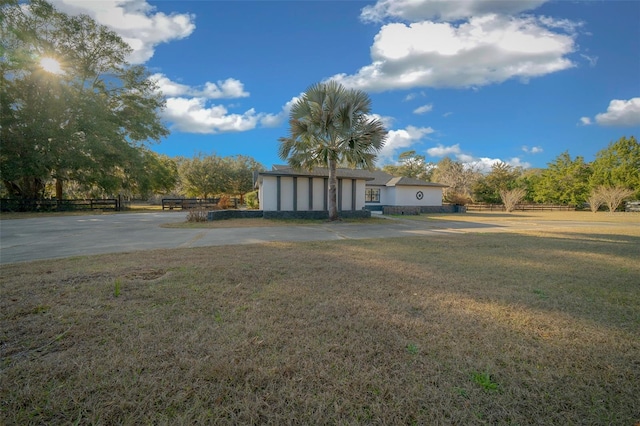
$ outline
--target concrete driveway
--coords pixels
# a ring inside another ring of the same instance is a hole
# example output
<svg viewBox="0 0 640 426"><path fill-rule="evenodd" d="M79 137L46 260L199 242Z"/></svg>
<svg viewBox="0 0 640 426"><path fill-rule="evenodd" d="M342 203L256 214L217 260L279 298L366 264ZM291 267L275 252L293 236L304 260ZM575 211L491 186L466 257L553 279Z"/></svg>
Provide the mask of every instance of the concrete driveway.
<svg viewBox="0 0 640 426"><path fill-rule="evenodd" d="M0 264L74 256L166 248L196 247L260 243L278 241L309 241L378 238L425 235L442 232L457 232L462 228L495 228L499 225L457 222L441 222L429 223L417 221L389 220L383 224L331 223L274 227L221 228L215 229L183 229L161 228L162 224L185 221L186 212L158 212L103 215L63 216L7 220L0 220Z"/></svg>

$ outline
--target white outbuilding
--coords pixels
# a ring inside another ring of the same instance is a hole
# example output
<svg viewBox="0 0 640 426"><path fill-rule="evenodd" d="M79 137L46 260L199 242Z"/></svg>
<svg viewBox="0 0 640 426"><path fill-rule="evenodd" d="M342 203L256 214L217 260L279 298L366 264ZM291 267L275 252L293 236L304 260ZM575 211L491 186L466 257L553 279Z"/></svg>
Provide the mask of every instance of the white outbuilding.
<svg viewBox="0 0 640 426"><path fill-rule="evenodd" d="M416 214L424 212L456 211L450 206L442 206L443 189L447 185L403 177L397 177L381 171L371 171L356 169L338 168L337 173L337 208L342 216L354 215L360 216L362 212L381 211L387 214ZM256 186L258 190L260 207L263 212L282 212L284 216L319 217L328 210L328 168L315 168L311 171L293 169L289 166L276 165L269 171L261 172L256 175Z"/></svg>

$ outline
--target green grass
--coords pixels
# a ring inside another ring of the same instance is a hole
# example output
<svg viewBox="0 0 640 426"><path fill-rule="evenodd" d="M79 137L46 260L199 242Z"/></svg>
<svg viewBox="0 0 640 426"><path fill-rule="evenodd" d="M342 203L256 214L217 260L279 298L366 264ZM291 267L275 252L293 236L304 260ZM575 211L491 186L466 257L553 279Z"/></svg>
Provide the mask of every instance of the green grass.
<svg viewBox="0 0 640 426"><path fill-rule="evenodd" d="M488 391L494 391L498 390L498 383L496 383L488 372L478 373L480 372L474 372L472 375L472 381L484 389Z"/></svg>
<svg viewBox="0 0 640 426"><path fill-rule="evenodd" d="M113 293L114 297L119 297L121 293L122 282L120 278L116 278L114 282L114 289Z"/></svg>
<svg viewBox="0 0 640 426"><path fill-rule="evenodd" d="M584 227L550 226L499 233L448 234L390 239L273 244L148 251L6 265L0 266L0 423L7 424L429 424L634 424L640 420L637 397L640 393L640 241L637 222L625 225ZM121 283L119 295L114 297L116 281Z"/></svg>

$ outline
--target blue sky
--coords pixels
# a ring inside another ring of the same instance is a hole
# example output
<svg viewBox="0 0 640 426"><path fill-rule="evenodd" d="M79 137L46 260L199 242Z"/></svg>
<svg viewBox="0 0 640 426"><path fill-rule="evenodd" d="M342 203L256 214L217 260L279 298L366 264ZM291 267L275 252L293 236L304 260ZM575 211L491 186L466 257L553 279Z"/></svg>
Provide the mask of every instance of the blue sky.
<svg viewBox="0 0 640 426"><path fill-rule="evenodd" d="M333 78L350 87L366 90L373 102L373 112L381 117L390 133L377 165L395 162L400 152L412 150L437 163L444 155L486 169L497 160L524 167L543 167L566 150L591 162L597 152L622 136L640 136L640 1L448 0L315 1L115 1L53 0L55 7L70 14L85 13L116 31L135 49L129 61L146 64L168 101L163 116L172 134L151 148L162 154L191 157L196 154L249 155L266 166L283 162L277 156L278 138L288 134L288 107L310 85Z"/></svg>

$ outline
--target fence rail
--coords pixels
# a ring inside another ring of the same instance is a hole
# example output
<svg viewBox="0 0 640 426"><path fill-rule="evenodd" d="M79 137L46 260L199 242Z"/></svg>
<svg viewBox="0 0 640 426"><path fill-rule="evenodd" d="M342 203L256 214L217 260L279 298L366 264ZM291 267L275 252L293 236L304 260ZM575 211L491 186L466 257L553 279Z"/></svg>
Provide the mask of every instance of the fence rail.
<svg viewBox="0 0 640 426"><path fill-rule="evenodd" d="M65 199L61 200L51 199L0 199L0 211L7 212L37 212L60 211L75 211L98 210L106 210L121 211L121 202L117 199Z"/></svg>
<svg viewBox="0 0 640 426"><path fill-rule="evenodd" d="M514 211L575 211L575 206L569 205L547 204L537 204L531 203L529 204L517 204L514 209ZM505 211L505 206L502 204L490 204L479 203L475 204L470 204L466 205L467 211Z"/></svg>
<svg viewBox="0 0 640 426"><path fill-rule="evenodd" d="M221 198L209 198L205 199L195 198L164 198L162 201L162 210L168 209L170 210L179 209L210 208L219 204ZM229 198L230 207L237 208L238 202L238 198Z"/></svg>

